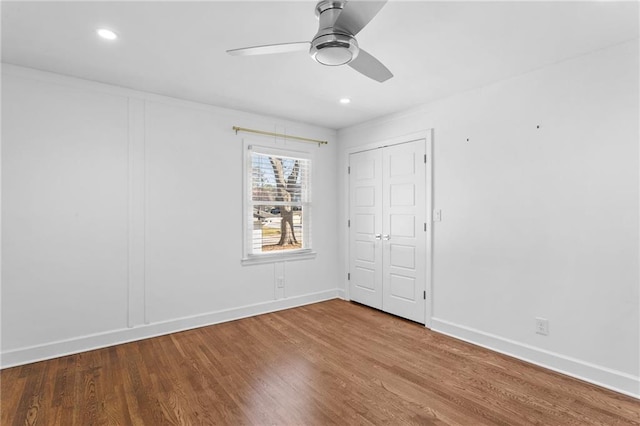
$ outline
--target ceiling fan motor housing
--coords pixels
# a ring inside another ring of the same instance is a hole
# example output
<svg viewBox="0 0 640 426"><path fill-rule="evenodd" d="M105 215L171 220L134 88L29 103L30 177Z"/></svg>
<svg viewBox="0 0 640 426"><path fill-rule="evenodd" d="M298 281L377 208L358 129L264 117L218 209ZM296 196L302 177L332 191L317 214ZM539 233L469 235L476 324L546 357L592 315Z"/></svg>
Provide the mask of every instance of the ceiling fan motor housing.
<svg viewBox="0 0 640 426"><path fill-rule="evenodd" d="M349 63L357 57L359 50L358 45L354 37L346 31L335 28L334 25L345 3L344 1L323 0L318 3L315 11L319 21L319 29L312 41L309 53L314 60L324 65L333 66L337 66Z"/></svg>

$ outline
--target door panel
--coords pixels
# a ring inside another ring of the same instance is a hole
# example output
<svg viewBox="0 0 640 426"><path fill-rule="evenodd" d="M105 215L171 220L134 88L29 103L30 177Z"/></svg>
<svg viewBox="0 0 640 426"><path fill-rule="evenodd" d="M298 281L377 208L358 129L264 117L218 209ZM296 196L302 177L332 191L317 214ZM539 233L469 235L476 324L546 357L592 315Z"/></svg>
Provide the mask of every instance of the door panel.
<svg viewBox="0 0 640 426"><path fill-rule="evenodd" d="M425 148L425 140L418 141L385 147L383 153L383 207L382 211L383 225L383 310L421 323L425 323L425 301L422 295L426 288L426 232L424 231L426 199L425 190L426 166L424 162Z"/></svg>
<svg viewBox="0 0 640 426"><path fill-rule="evenodd" d="M422 297L426 287L426 234L423 229L426 218L426 169L424 158L426 145L424 140L419 140L350 155L350 215L352 222L350 229L350 299L418 322L425 323L425 301Z"/></svg>
<svg viewBox="0 0 640 426"><path fill-rule="evenodd" d="M360 187L356 188L355 197L355 201L357 206L364 207L375 207L375 188L367 186L365 187Z"/></svg>
<svg viewBox="0 0 640 426"><path fill-rule="evenodd" d="M403 246L399 244L391 244L390 249L390 266L395 267L410 269L414 269L416 267L415 256L415 247L411 246Z"/></svg>
<svg viewBox="0 0 640 426"><path fill-rule="evenodd" d="M388 234L397 237L415 238L416 234L416 224L414 215L402 214L393 214L388 217Z"/></svg>
<svg viewBox="0 0 640 426"><path fill-rule="evenodd" d="M395 297L409 301L415 300L414 296L416 291L415 286L416 286L415 279L410 277L404 276L402 275L390 274L389 287L390 294Z"/></svg>
<svg viewBox="0 0 640 426"><path fill-rule="evenodd" d="M350 238L350 299L382 310L382 254L380 244L380 240L376 239L376 235L382 227L382 219L380 213L382 206L382 160L381 153L376 151L368 151L350 155L350 213L351 217Z"/></svg>
<svg viewBox="0 0 640 426"><path fill-rule="evenodd" d="M415 186L412 184L396 184L390 186L390 205L395 207L396 206L415 206Z"/></svg>

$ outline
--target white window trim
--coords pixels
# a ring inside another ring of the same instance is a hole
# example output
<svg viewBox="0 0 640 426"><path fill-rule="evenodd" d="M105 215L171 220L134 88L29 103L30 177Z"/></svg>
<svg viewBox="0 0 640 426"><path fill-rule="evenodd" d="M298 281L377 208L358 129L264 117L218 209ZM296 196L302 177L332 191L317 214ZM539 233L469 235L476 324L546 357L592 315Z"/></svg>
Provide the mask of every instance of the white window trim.
<svg viewBox="0 0 640 426"><path fill-rule="evenodd" d="M289 147L294 144L289 142L283 147L279 146L254 143L248 140L243 140L243 177L242 204L243 208L242 213L242 231L243 239L241 264L245 265L264 264L313 259L317 256L317 252L313 248L313 240L311 240L311 247L285 251L260 254L249 254L249 247L250 235L248 235L249 230L247 225L248 219L247 215L250 206L249 197L251 193L251 182L249 178L249 174L252 166L251 151L255 150L265 154L281 155L307 159L311 160L311 184L313 187L313 168L315 165L313 152L311 152L299 149L295 146ZM309 238L312 233L310 228L305 236ZM313 210L313 201L311 198L310 202ZM313 220L308 226L313 227Z"/></svg>

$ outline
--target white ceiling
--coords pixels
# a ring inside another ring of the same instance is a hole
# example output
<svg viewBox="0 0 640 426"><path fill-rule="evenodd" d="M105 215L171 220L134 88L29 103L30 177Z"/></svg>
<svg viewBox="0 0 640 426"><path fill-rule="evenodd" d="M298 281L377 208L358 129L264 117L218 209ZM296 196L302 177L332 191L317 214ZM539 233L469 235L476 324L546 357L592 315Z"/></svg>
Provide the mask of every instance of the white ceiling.
<svg viewBox="0 0 640 426"><path fill-rule="evenodd" d="M473 2L395 1L391 0L357 37L359 45L382 61L396 75L390 81L379 83L360 75L349 67L326 67L314 62L303 52L268 56L232 57L224 53L227 49L263 44L310 40L318 28L314 12L315 1L276 2L272 1L130 2L2 2L2 58L5 62L200 102L290 119L337 129L527 72L555 62L639 37L638 2L593 1L589 2ZM94 30L99 27L112 28L121 36L116 42L107 42L96 37ZM352 103L345 106L338 103L340 97L351 97Z"/></svg>

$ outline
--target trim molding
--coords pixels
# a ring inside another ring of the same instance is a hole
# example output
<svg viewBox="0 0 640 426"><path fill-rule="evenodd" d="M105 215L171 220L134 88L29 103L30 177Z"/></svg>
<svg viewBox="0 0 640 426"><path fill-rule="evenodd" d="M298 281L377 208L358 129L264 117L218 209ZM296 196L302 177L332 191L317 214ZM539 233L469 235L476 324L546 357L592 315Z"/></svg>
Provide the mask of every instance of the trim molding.
<svg viewBox="0 0 640 426"><path fill-rule="evenodd" d="M547 369L597 385L632 397L640 399L640 378L626 373L601 366L518 342L468 327L460 325L438 318L432 318L432 330L439 333L506 355L543 367Z"/></svg>
<svg viewBox="0 0 640 426"><path fill-rule="evenodd" d="M197 328L254 316L338 298L341 290L333 289L330 290L234 308L144 325L132 328L126 328L60 341L8 351L1 354L2 369L64 356L130 342Z"/></svg>

